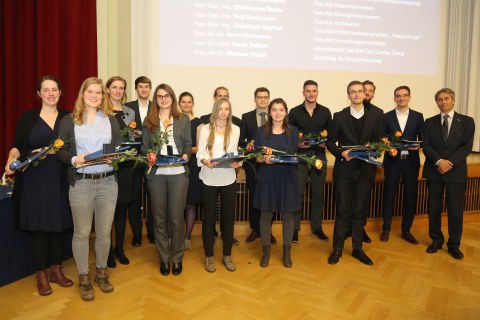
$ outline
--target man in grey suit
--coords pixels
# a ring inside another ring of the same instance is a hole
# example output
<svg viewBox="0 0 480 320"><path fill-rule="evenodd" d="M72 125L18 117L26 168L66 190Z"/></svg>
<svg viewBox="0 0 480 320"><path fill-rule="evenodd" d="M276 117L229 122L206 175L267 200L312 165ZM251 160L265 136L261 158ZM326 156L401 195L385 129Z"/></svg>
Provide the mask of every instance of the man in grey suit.
<svg viewBox="0 0 480 320"><path fill-rule="evenodd" d="M437 115L426 120L422 135L423 141L423 148L426 159L423 171L423 177L427 178L428 198L429 233L433 243L427 248L426 253L435 253L442 248L444 238L441 228L441 215L444 193L446 198L449 238L447 242L448 251L454 259L461 259L465 256L459 249L463 225L463 208L467 177L467 157L472 150L475 125L473 118L454 112L455 98L455 92L448 88L442 88L435 95L435 100L440 111Z"/></svg>

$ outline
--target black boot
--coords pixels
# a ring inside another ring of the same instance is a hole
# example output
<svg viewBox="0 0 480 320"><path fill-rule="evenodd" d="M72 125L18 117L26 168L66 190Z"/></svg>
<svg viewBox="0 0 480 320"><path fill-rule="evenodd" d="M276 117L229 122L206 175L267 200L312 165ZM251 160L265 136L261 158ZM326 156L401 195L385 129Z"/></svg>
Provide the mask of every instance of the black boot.
<svg viewBox="0 0 480 320"><path fill-rule="evenodd" d="M270 253L271 245L266 245L268 246L263 246L263 255L260 264L260 266L264 268L268 266L269 265Z"/></svg>
<svg viewBox="0 0 480 320"><path fill-rule="evenodd" d="M292 267L292 262L290 254L291 245L284 245L283 248L283 262L284 266L288 268Z"/></svg>

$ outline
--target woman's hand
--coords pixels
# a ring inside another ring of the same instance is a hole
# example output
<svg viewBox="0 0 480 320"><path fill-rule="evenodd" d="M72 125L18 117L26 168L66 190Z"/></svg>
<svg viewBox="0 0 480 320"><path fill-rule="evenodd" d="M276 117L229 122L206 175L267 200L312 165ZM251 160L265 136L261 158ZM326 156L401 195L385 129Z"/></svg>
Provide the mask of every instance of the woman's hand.
<svg viewBox="0 0 480 320"><path fill-rule="evenodd" d="M350 160L354 159L354 158L348 155L351 150L347 150L343 151L341 155L342 155L342 156L346 161L350 161Z"/></svg>
<svg viewBox="0 0 480 320"><path fill-rule="evenodd" d="M219 164L219 162L211 162L211 159L204 159L203 162L203 164L209 168L212 168Z"/></svg>
<svg viewBox="0 0 480 320"><path fill-rule="evenodd" d="M230 167L236 169L239 167L241 167L241 163L239 162L232 162L231 164L230 162Z"/></svg>
<svg viewBox="0 0 480 320"><path fill-rule="evenodd" d="M262 156L264 157L264 162L267 164L271 164L274 163L270 161L270 158L273 156L271 155L266 155Z"/></svg>
<svg viewBox="0 0 480 320"><path fill-rule="evenodd" d="M79 165L85 163L85 157L91 153L87 153L80 155L76 156L74 163L77 165Z"/></svg>
<svg viewBox="0 0 480 320"><path fill-rule="evenodd" d="M15 171L12 171L10 168L11 163L16 159L14 158L8 158L5 168L5 171L7 175L11 175L14 174Z"/></svg>
<svg viewBox="0 0 480 320"><path fill-rule="evenodd" d="M182 157L182 159L187 161L188 159L188 155L186 154L182 154L181 159Z"/></svg>

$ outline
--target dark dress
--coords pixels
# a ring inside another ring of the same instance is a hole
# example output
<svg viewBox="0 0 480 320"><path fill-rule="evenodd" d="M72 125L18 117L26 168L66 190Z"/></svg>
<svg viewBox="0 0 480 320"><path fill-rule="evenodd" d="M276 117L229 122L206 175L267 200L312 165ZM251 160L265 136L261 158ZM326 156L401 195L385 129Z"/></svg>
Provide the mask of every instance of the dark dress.
<svg viewBox="0 0 480 320"><path fill-rule="evenodd" d="M192 153L191 157L189 161L189 184L186 204L198 204L202 203L201 194L201 182L199 178L200 167L198 166L197 161L196 155ZM196 141L196 137L197 127L201 124L201 120L198 118L193 118L191 121L191 129L192 143L192 147L197 147Z"/></svg>
<svg viewBox="0 0 480 320"><path fill-rule="evenodd" d="M131 203L134 199L134 182L133 184L134 173L133 166L134 162L130 161L119 163L119 169L117 172L118 194L117 201L118 204L125 203ZM122 111L116 111L115 117L119 124L120 130L122 130L128 125L123 121L124 112Z"/></svg>
<svg viewBox="0 0 480 320"><path fill-rule="evenodd" d="M254 207L264 211L268 211L286 213L294 212L301 209L301 200L298 189L298 181L295 169L296 164L268 164L262 163L258 166L257 175L257 182L254 200ZM292 127L289 137L286 133L278 134L272 134L266 137L263 128L259 128L255 135L254 142L256 147L267 146L277 150L286 151L288 146L288 153L297 151L298 128Z"/></svg>
<svg viewBox="0 0 480 320"><path fill-rule="evenodd" d="M22 174L23 184L20 192L19 211L20 225L23 230L50 232L61 232L73 227L73 223L68 198L68 189L62 178L66 180L65 167L56 156L49 155L36 167L30 165ZM33 150L47 146L58 137L58 132L61 119L59 115L55 122L53 131L49 126L40 116L30 132L26 152L27 156Z"/></svg>

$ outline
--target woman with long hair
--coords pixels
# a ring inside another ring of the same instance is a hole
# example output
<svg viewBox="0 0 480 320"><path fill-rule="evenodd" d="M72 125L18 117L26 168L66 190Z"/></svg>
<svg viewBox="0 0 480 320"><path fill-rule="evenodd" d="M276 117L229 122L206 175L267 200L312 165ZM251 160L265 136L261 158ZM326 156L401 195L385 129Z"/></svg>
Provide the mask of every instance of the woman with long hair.
<svg viewBox="0 0 480 320"><path fill-rule="evenodd" d="M267 267L270 259L271 227L273 212L280 212L282 216L283 254L283 263L285 267L290 268L292 264L290 252L294 227L293 213L301 208L300 196L298 194L298 182L297 175L295 171L295 165L291 164L275 164L270 161L271 155L264 155L257 173L257 183L254 201L254 206L261 210L260 227L260 232L263 249L263 255L260 264L263 267ZM291 154L296 153L298 142L298 128L288 125L288 110L287 105L283 99L277 98L270 102L268 108L268 118L267 122L264 126L259 128L254 138L254 145L257 147L267 147Z"/></svg>
<svg viewBox="0 0 480 320"><path fill-rule="evenodd" d="M147 183L151 197L151 201L154 223L155 242L160 256L160 273L166 277L170 272L170 260L172 275L179 275L182 271L182 263L184 248L185 231L184 212L189 181L187 165L171 165L173 166L159 167L153 166L147 174ZM144 122L142 138L143 142L142 153L146 155L149 149L154 149L159 136L167 131L167 141L162 146L160 154L165 155L169 153L179 156L185 160L189 159L192 149L191 130L189 118L185 115L181 114L178 108L176 96L172 88L167 84L161 84L154 90L154 98Z"/></svg>
<svg viewBox="0 0 480 320"><path fill-rule="evenodd" d="M195 222L196 214L198 205L202 202L200 190L201 190L201 183L199 177L200 170L197 164L197 160L196 156L197 150L197 128L201 122L199 118L194 116L193 112L194 102L194 98L192 94L188 92L182 92L179 97L179 106L183 114L187 115L189 117L191 125L192 149L192 154L189 161L189 185L187 195L187 203L185 209L186 232L185 237L185 250L189 249L191 244L191 236Z"/></svg>
<svg viewBox="0 0 480 320"><path fill-rule="evenodd" d="M64 241L64 231L72 227L72 220L66 190L67 184L66 173L67 167L54 156L55 151L51 149L47 155L37 167L31 165L25 171L16 173L15 186L12 197L15 205L15 212L19 219L21 229L30 231L32 235L32 247L33 261L36 273L38 291L40 295L50 295L52 291L49 281L64 287L72 286L74 282L63 275L62 268ZM46 147L59 137L59 128L61 120L68 112L57 107L61 94L62 87L60 81L52 76L43 76L39 81L37 87L37 95L42 99L42 108L24 112L17 125L15 140L9 154L5 170L7 174L14 174L9 165L16 159L23 161L31 153L39 152L41 147ZM50 268L50 276L47 275Z"/></svg>
<svg viewBox="0 0 480 320"><path fill-rule="evenodd" d="M139 210L135 207L134 198L134 188L141 186L136 186L133 182L133 177L134 173L132 161L119 163L119 170L117 171L118 193L114 219L115 235L115 250L111 244L107 263L108 267L112 268L116 267L115 256L120 263L125 265L129 264L129 259L125 256L124 249L124 242L127 216L127 212L131 210ZM113 76L106 82L107 100L109 107L119 124L120 130L123 130L133 122L135 122L135 111L124 105L127 100L126 90L127 86L127 82L124 78L117 76ZM133 134L124 138L129 141L134 139Z"/></svg>
<svg viewBox="0 0 480 320"><path fill-rule="evenodd" d="M203 216L202 229L202 234L206 259L205 267L207 272L216 272L214 260L214 237L213 233L215 226L216 202L219 193L221 210L220 218L222 226L223 252L222 262L230 272L237 270L231 258L231 250L233 242L234 218L234 209L236 189L236 173L235 169L240 165L236 162L232 162L228 168L214 168L219 163L211 160L222 156L226 153L237 152L240 131L239 127L232 124L232 110L230 101L222 98L215 101L211 115L209 124L203 126L200 130L197 157L198 164L201 168L199 176L202 181Z"/></svg>
<svg viewBox="0 0 480 320"><path fill-rule="evenodd" d="M118 191L117 181L112 166L106 163L76 168L85 163L85 158L88 154L103 149L105 144L120 145L120 132L118 123L108 105L107 96L102 80L92 77L85 80L81 85L73 113L69 116L64 117L60 125L60 136L66 140L63 147L57 154L61 161L70 165L68 171L68 179L70 184L69 195L74 227L74 234L72 242L73 253L79 276L81 298L86 301L93 300L95 296L89 274L89 242L93 219L95 222L95 239L96 271L95 282L104 293L112 292L114 288L108 279L107 264L108 255L111 242L111 231Z"/></svg>

